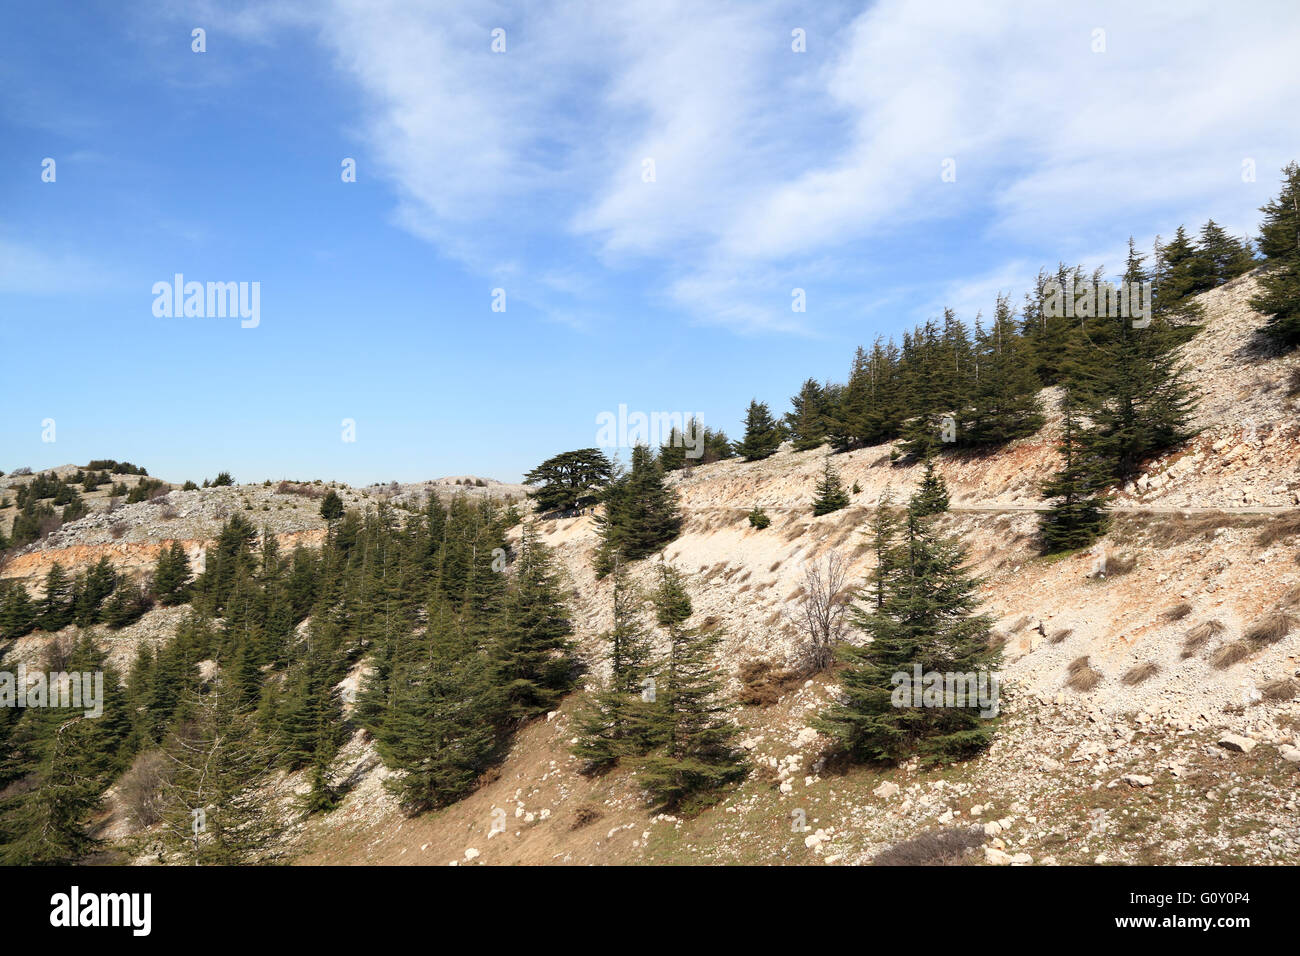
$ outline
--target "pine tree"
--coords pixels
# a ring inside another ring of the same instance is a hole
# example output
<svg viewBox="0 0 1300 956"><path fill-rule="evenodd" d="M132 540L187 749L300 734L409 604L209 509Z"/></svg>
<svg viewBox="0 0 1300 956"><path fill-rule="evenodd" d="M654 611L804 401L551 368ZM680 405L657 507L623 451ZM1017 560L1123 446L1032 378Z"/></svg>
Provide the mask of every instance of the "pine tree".
<svg viewBox="0 0 1300 956"><path fill-rule="evenodd" d="M514 580L507 603L504 629L493 650L491 675L496 691L501 697L502 720L508 724L530 719L553 708L563 694L572 688L576 672L569 639L573 632L549 550L538 540L535 528L530 524L524 528L514 569Z"/></svg>
<svg viewBox="0 0 1300 956"><path fill-rule="evenodd" d="M910 507L922 518L948 511L949 506L949 496L944 478L935 472L933 460L926 460L924 473L917 491L911 501Z"/></svg>
<svg viewBox="0 0 1300 956"><path fill-rule="evenodd" d="M611 481L603 494L604 513L596 517L595 522L601 542L595 554L595 568L602 577L611 570L615 553L628 561L641 559L658 551L679 535L683 520L679 509L677 491L665 483L662 467L647 447L639 445L633 448L630 470Z"/></svg>
<svg viewBox="0 0 1300 956"><path fill-rule="evenodd" d="M1104 534L1108 523L1105 504L1098 492L1105 479L1099 478L1096 464L1088 459L1086 451L1081 442L1073 402L1068 390L1062 402L1063 428L1060 444L1062 467L1041 489L1042 496L1051 501L1049 509L1040 516L1040 531L1045 553L1053 553L1087 547Z"/></svg>
<svg viewBox="0 0 1300 956"><path fill-rule="evenodd" d="M9 787L0 799L0 863L28 865L78 862L99 845L90 832L92 820L101 805L103 792L125 767L125 754L120 752L129 735L129 722L117 673L109 666L88 632L80 633L66 660L55 660L56 648L46 663L47 673L63 672L81 675L102 674L102 699L96 702L103 711L98 717L56 706L27 708L11 734L6 747L4 777L21 779L23 784Z"/></svg>
<svg viewBox="0 0 1300 956"><path fill-rule="evenodd" d="M1279 197L1260 208L1264 215L1257 244L1266 268L1259 278L1259 293L1250 300L1251 308L1269 317L1266 330L1277 342L1288 347L1300 344L1300 164L1293 162L1283 169L1284 181Z"/></svg>
<svg viewBox="0 0 1300 956"><path fill-rule="evenodd" d="M829 456L824 460L823 474L818 483L814 500L813 511L814 516L820 516L840 510L848 506L850 502L849 497L842 485L838 472L834 469Z"/></svg>
<svg viewBox="0 0 1300 956"><path fill-rule="evenodd" d="M645 702L641 699L642 683L650 674L650 654L649 639L640 621L640 600L631 581L625 564L616 558L613 573L613 627L602 636L608 649L609 679L586 698L578 712L579 739L573 748L573 753L585 762L584 772L594 772L610 767L624 756L644 754L649 745L647 727L649 716Z"/></svg>
<svg viewBox="0 0 1300 956"><path fill-rule="evenodd" d="M963 443L978 446L993 446L1033 434L1041 427L1044 421L1037 397L1040 385L1028 343L1017 333L1008 297L999 295L997 302L994 321L987 334L978 329L975 350L977 371L968 392L970 409L956 438Z"/></svg>
<svg viewBox="0 0 1300 956"><path fill-rule="evenodd" d="M1208 271L1214 286L1221 285L1250 271L1258 264L1247 240L1240 240L1230 235L1211 218L1202 228L1199 239L1199 252L1208 265Z"/></svg>
<svg viewBox="0 0 1300 956"><path fill-rule="evenodd" d="M915 674L964 675L992 675L999 663L998 653L989 648L989 619L976 613L978 581L964 572L965 553L956 541L939 537L911 501L899 544L891 549L873 597L854 607L853 622L872 638L866 646L842 645L841 655L848 666L840 679L846 696L813 721L816 728L838 739L850 759L892 762L918 756L927 763L968 757L986 747L992 735L992 723L980 713L987 701L939 700L936 706L915 707L910 696L899 697L900 674L911 680Z"/></svg>
<svg viewBox="0 0 1300 956"><path fill-rule="evenodd" d="M744 438L735 444L735 451L747 461L755 461L767 458L776 452L781 443L783 437L781 428L773 418L767 405L756 400L752 400L747 411Z"/></svg>
<svg viewBox="0 0 1300 956"><path fill-rule="evenodd" d="M795 451L806 451L819 447L827 441L831 405L828 400L827 389L810 377L803 384L798 395L791 398L792 410L785 416L790 437Z"/></svg>
<svg viewBox="0 0 1300 956"><path fill-rule="evenodd" d="M739 730L726 716L730 708L722 696L720 682L714 675L713 652L721 638L715 633L706 633L686 625L693 611L691 601L679 574L671 566L659 565L659 583L652 599L658 623L668 637L668 655L659 668L655 686L655 706L647 727L658 748L640 762L639 780L653 800L665 808L693 811L714 797L718 789L742 778L747 773L743 755L731 743Z"/></svg>
<svg viewBox="0 0 1300 956"><path fill-rule="evenodd" d="M345 510L342 499L332 487L324 496L319 511L321 516L328 524L332 524L343 516Z"/></svg>
<svg viewBox="0 0 1300 956"><path fill-rule="evenodd" d="M55 561L51 566L45 578L45 594L41 603L39 620L42 630L49 632L58 631L72 623L74 614L74 607L72 597L72 584L60 562Z"/></svg>
<svg viewBox="0 0 1300 956"><path fill-rule="evenodd" d="M35 628L38 618L38 611L25 586L16 580L0 579L0 637L11 639L23 636Z"/></svg>
<svg viewBox="0 0 1300 956"><path fill-rule="evenodd" d="M1148 458L1190 437L1188 424L1193 403L1192 393L1184 381L1185 371L1178 365L1176 351L1184 338L1159 315L1154 316L1147 327L1135 326L1133 319L1122 316L1083 317L1071 357L1069 388L1077 398L1078 410L1091 424L1079 434L1087 458L1098 463L1107 481L1125 481L1135 476ZM1131 239L1124 280L1126 288L1149 280Z"/></svg>
<svg viewBox="0 0 1300 956"><path fill-rule="evenodd" d="M174 606L188 601L192 575L190 563L184 548L179 541L173 541L169 547L161 550L155 566L152 584L152 592L160 604L167 606Z"/></svg>
<svg viewBox="0 0 1300 956"><path fill-rule="evenodd" d="M1155 306L1164 316L1194 319L1203 311L1193 301L1193 297L1215 286L1214 265L1187 235L1181 224L1176 230L1174 238L1166 245L1158 247L1156 268L1153 277L1153 297Z"/></svg>

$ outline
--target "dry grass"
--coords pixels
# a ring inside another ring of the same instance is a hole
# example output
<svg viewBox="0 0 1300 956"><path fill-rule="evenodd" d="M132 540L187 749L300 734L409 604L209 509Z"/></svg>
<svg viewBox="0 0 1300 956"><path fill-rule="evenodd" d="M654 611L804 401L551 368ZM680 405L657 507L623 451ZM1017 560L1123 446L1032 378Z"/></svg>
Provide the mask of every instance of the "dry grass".
<svg viewBox="0 0 1300 956"><path fill-rule="evenodd" d="M574 819L570 827L571 830L578 830L594 822L603 816L602 810L588 803L577 808L575 812Z"/></svg>
<svg viewBox="0 0 1300 956"><path fill-rule="evenodd" d="M1256 538L1256 543L1262 547L1267 547L1280 540L1289 539L1300 534L1300 511L1293 511L1274 518L1260 531Z"/></svg>
<svg viewBox="0 0 1300 956"><path fill-rule="evenodd" d="M1292 701L1300 691L1300 685L1293 679L1284 677L1268 682L1260 689L1262 697L1266 700L1277 702Z"/></svg>
<svg viewBox="0 0 1300 956"><path fill-rule="evenodd" d="M1102 674L1091 666L1089 657L1085 655L1076 659L1069 665L1067 678L1065 686L1073 690L1086 691L1094 689L1102 681Z"/></svg>
<svg viewBox="0 0 1300 956"><path fill-rule="evenodd" d="M1140 684L1159 673L1160 668L1154 662L1143 662L1129 669L1121 678L1122 683L1129 686L1135 686Z"/></svg>
<svg viewBox="0 0 1300 956"><path fill-rule="evenodd" d="M1192 609L1189 603L1184 602L1176 605L1164 611L1161 616L1166 622L1175 622L1181 620L1191 613Z"/></svg>
<svg viewBox="0 0 1300 956"><path fill-rule="evenodd" d="M769 660L759 659L752 659L742 663L736 674L743 686L737 698L744 705L766 707L779 701L785 692L801 680L801 674L789 668L779 667Z"/></svg>
<svg viewBox="0 0 1300 956"><path fill-rule="evenodd" d="M1137 564L1136 557L1119 554L1107 558L1103 576L1108 577L1115 577L1129 573L1134 570Z"/></svg>
<svg viewBox="0 0 1300 956"><path fill-rule="evenodd" d="M1225 629L1224 625L1218 620L1207 620L1193 627L1184 637L1182 655L1183 659L1192 657L1214 637Z"/></svg>
<svg viewBox="0 0 1300 956"><path fill-rule="evenodd" d="M1245 640L1256 646L1261 647L1277 643L1287 636L1294 627L1297 620L1291 615L1282 611L1277 611L1259 620L1246 630L1244 636Z"/></svg>
<svg viewBox="0 0 1300 956"><path fill-rule="evenodd" d="M1255 517L1246 517L1220 512L1189 515L1177 514L1160 514L1144 511L1126 515L1121 514L1114 516L1111 539L1122 542L1134 541L1139 538L1159 548L1166 548L1196 539L1211 540L1219 528L1244 525L1251 526L1258 524L1260 519Z"/></svg>
<svg viewBox="0 0 1300 956"><path fill-rule="evenodd" d="M941 866L964 865L978 861L973 852L983 843L984 835L981 827L953 828L927 831L878 853L871 861L872 866Z"/></svg>
<svg viewBox="0 0 1300 956"><path fill-rule="evenodd" d="M1013 634L1017 633L1027 626L1031 620L1029 616L1021 616L1009 629L1009 633Z"/></svg>
<svg viewBox="0 0 1300 956"><path fill-rule="evenodd" d="M1054 631L1050 636L1048 641L1052 644L1058 644L1062 643L1070 637L1073 633L1073 629L1069 628L1065 628Z"/></svg>
<svg viewBox="0 0 1300 956"><path fill-rule="evenodd" d="M1215 650L1210 659L1210 663L1217 669L1224 670L1244 660L1250 656L1253 650L1252 645L1244 640L1238 640L1222 646Z"/></svg>

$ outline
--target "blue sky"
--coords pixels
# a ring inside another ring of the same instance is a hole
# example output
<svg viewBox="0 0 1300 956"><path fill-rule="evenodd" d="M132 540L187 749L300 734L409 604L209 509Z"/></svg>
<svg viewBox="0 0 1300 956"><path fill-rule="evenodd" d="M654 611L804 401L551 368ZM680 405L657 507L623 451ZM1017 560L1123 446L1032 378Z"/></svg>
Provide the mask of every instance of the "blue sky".
<svg viewBox="0 0 1300 956"><path fill-rule="evenodd" d="M1037 269L1061 259L1117 269L1130 232L1142 243L1212 217L1239 234L1252 234L1283 164L1300 156L1299 9L1290 0L1252 5L1003 3L995 12L973 3L472 3L274 2L6 5L0 69L0 469L126 458L174 481L232 470L240 481L325 477L360 483L474 473L513 481L548 454L596 443L597 415L618 409L694 412L736 437L747 400L756 396L782 411L804 377L843 379L854 349L954 306L968 323L1006 290L1017 302ZM190 280L260 282L260 320L154 316L152 286L178 273ZM343 159L356 159L357 182L341 182ZM805 289L807 311L791 311L792 289ZM206 52L192 52L194 28L206 30ZM42 182L43 159L55 159L55 182ZM354 419L356 442L342 441L342 420ZM505 289L505 312L492 311L493 289ZM491 50L495 28L505 30L505 52Z"/></svg>

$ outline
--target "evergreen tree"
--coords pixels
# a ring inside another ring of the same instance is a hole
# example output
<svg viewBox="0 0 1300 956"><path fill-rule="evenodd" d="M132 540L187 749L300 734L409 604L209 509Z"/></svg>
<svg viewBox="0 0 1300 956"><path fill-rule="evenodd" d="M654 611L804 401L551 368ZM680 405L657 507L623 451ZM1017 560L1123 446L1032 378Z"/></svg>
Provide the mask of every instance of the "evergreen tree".
<svg viewBox="0 0 1300 956"><path fill-rule="evenodd" d="M959 435L953 436L964 443L977 446L994 446L1035 433L1044 423L1037 396L1040 386L1028 343L1017 333L1008 297L1000 295L997 302L994 321L987 334L977 328L976 359L977 372L968 390L970 410Z"/></svg>
<svg viewBox="0 0 1300 956"><path fill-rule="evenodd" d="M1180 224L1172 241L1160 249L1153 278L1155 299L1161 312L1168 316L1197 317L1201 310L1192 301L1193 297L1216 285L1214 264L1200 247L1188 236L1184 227Z"/></svg>
<svg viewBox="0 0 1300 956"><path fill-rule="evenodd" d="M125 767L124 753L120 752L129 734L129 722L118 677L87 632L81 632L66 659L56 659L57 646L46 663L47 674L59 672L102 676L103 698L96 702L103 712L97 717L80 710L51 706L26 708L6 744L4 777L22 781L0 796L0 864L66 864L79 861L99 845L90 833L92 819L101 806L102 793ZM48 690L52 698L56 692L53 679Z"/></svg>
<svg viewBox="0 0 1300 956"><path fill-rule="evenodd" d="M60 563L56 561L51 566L45 578L45 594L41 603L39 619L42 630L49 632L58 631L72 623L74 612L71 581Z"/></svg>
<svg viewBox="0 0 1300 956"><path fill-rule="evenodd" d="M558 579L549 550L537 539L535 528L530 524L525 526L514 570L515 578L508 598L504 630L493 650L491 674L496 692L500 695L502 719L509 723L525 721L554 708L561 696L572 688L575 676L575 664L569 639L573 632L562 598Z"/></svg>
<svg viewBox="0 0 1300 956"><path fill-rule="evenodd" d="M744 438L735 444L735 451L747 461L755 461L767 458L776 452L781 443L783 437L781 428L773 418L767 405L756 400L752 400L747 411Z"/></svg>
<svg viewBox="0 0 1300 956"><path fill-rule="evenodd" d="M1062 402L1063 428L1060 444L1062 467L1041 489L1042 496L1051 501L1049 509L1040 516L1040 530L1045 553L1053 553L1087 547L1104 534L1108 523L1104 501L1098 492L1105 479L1099 476L1096 462L1090 461L1081 440L1073 402L1068 390Z"/></svg>
<svg viewBox="0 0 1300 956"><path fill-rule="evenodd" d="M602 577L612 569L615 553L629 561L641 559L658 551L680 534L682 522L676 490L665 484L663 471L658 461L646 446L638 445L633 448L630 470L611 481L603 496L604 514L596 516L596 525L601 541L595 556L595 568Z"/></svg>
<svg viewBox="0 0 1300 956"><path fill-rule="evenodd" d="M1250 271L1258 264L1255 259L1248 240L1240 240L1230 235L1211 218L1202 228L1199 239L1199 252L1207 266L1207 270L1212 279L1213 286L1221 285Z"/></svg>
<svg viewBox="0 0 1300 956"><path fill-rule="evenodd" d="M720 637L686 625L693 611L691 601L679 574L671 566L659 565L659 583L652 599L658 624L667 633L668 655L659 668L655 688L655 706L646 727L657 749L641 761L639 779L653 800L664 808L691 810L701 807L721 787L745 777L744 756L731 744L739 729L726 716L730 708L721 694L721 684L714 675L713 653Z"/></svg>
<svg viewBox="0 0 1300 956"><path fill-rule="evenodd" d="M642 695L642 683L651 672L649 639L640 620L640 600L630 580L625 564L616 558L613 573L613 627L602 636L608 650L609 679L586 698L577 715L579 738L572 751L585 762L584 771L592 772L607 768L624 756L644 754L649 745L647 729L650 714Z"/></svg>
<svg viewBox="0 0 1300 956"><path fill-rule="evenodd" d="M792 411L786 414L786 423L795 451L807 451L818 447L828 441L829 419L833 409L826 389L814 379L810 378L803 383L799 394L791 398Z"/></svg>
<svg viewBox="0 0 1300 956"><path fill-rule="evenodd" d="M1148 458L1186 439L1193 400L1175 353L1184 338L1157 314L1146 328L1135 326L1132 319L1120 316L1085 316L1080 319L1080 335L1073 346L1069 386L1077 398L1079 411L1091 424L1079 434L1087 458L1098 463L1107 481L1124 481L1134 477ZM1131 240L1123 282L1126 287L1149 280Z"/></svg>
<svg viewBox="0 0 1300 956"><path fill-rule="evenodd" d="M190 563L185 550L179 541L173 541L169 547L160 550L154 571L151 591L161 605L174 606L188 601L192 575Z"/></svg>
<svg viewBox="0 0 1300 956"><path fill-rule="evenodd" d="M530 493L539 512L566 511L595 503L600 492L611 479L613 467L606 455L597 448L586 448L557 455L545 461L524 475L524 484L540 486Z"/></svg>
<svg viewBox="0 0 1300 956"><path fill-rule="evenodd" d="M926 763L967 757L986 747L992 735L992 723L980 714L984 704L977 700L939 700L936 706L914 706L910 693L900 698L900 674L911 680L916 673L989 675L999 666L998 652L989 649L989 619L976 613L978 581L964 571L965 554L958 542L938 536L912 500L898 546L892 547L877 576L873 597L854 607L853 622L872 638L865 646L841 645L841 656L848 666L840 679L846 696L813 721L816 728L838 739L846 752L854 760L896 761L918 756Z"/></svg>
<svg viewBox="0 0 1300 956"><path fill-rule="evenodd" d="M321 500L320 515L327 523L331 524L342 517L345 509L341 498L332 487Z"/></svg>
<svg viewBox="0 0 1300 956"><path fill-rule="evenodd" d="M911 501L910 507L915 510L920 518L945 512L949 509L949 496L944 478L935 472L933 460L926 460L923 477L918 489Z"/></svg>
<svg viewBox="0 0 1300 956"><path fill-rule="evenodd" d="M12 640L16 637L21 637L35 628L38 611L27 590L18 580L0 579L0 636L7 640Z"/></svg>
<svg viewBox="0 0 1300 956"><path fill-rule="evenodd" d="M1266 268L1259 278L1259 293L1250 299L1251 308L1269 317L1267 331L1275 340L1286 346L1300 345L1300 164L1293 162L1283 169L1284 181L1279 197L1260 208L1263 213L1258 244Z"/></svg>
<svg viewBox="0 0 1300 956"><path fill-rule="evenodd" d="M821 516L847 507L850 502L849 497L842 485L838 472L834 469L829 456L824 460L823 474L818 483L813 506L813 516Z"/></svg>

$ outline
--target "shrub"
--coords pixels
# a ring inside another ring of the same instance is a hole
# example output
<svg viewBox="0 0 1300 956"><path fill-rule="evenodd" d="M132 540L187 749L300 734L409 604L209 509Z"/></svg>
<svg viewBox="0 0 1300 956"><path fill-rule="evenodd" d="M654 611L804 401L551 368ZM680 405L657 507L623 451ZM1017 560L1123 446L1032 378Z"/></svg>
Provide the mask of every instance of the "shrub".
<svg viewBox="0 0 1300 956"><path fill-rule="evenodd" d="M1160 668L1154 662L1143 662L1129 669L1121 678L1123 684L1133 686L1142 683L1159 672Z"/></svg>
<svg viewBox="0 0 1300 956"><path fill-rule="evenodd" d="M1181 620L1191 613L1192 609L1190 605L1184 602L1176 605L1168 609L1162 613L1162 618L1169 622L1175 622Z"/></svg>
<svg viewBox="0 0 1300 956"><path fill-rule="evenodd" d="M1185 636L1181 655L1184 659L1192 657L1214 637L1225 629L1223 624L1217 620L1208 620L1192 628Z"/></svg>
<svg viewBox="0 0 1300 956"><path fill-rule="evenodd" d="M1273 644L1282 640L1295 627L1295 618L1285 612L1277 611L1261 619L1247 629L1244 635L1245 640L1252 644L1260 647Z"/></svg>
<svg viewBox="0 0 1300 956"><path fill-rule="evenodd" d="M792 669L777 667L772 661L761 659L752 659L741 663L737 675L743 687L737 697L740 703L751 706L767 707L779 701L784 692L800 680L800 675Z"/></svg>
<svg viewBox="0 0 1300 956"><path fill-rule="evenodd" d="M1290 701L1295 698L1300 689L1300 685L1293 679L1284 677L1266 683L1261 689L1261 693L1264 699L1276 702Z"/></svg>
<svg viewBox="0 0 1300 956"><path fill-rule="evenodd" d="M230 472L226 471L221 471L211 482L211 487L232 486L235 484L234 480Z"/></svg>
<svg viewBox="0 0 1300 956"><path fill-rule="evenodd" d="M748 515L748 520L751 526L761 530L767 528L771 523L770 518L763 509L756 506Z"/></svg>
<svg viewBox="0 0 1300 956"><path fill-rule="evenodd" d="M1091 667L1089 657L1085 655L1078 658L1069 665L1067 678L1065 686L1073 690L1086 691L1093 689L1101 682L1102 676L1099 671Z"/></svg>
<svg viewBox="0 0 1300 956"><path fill-rule="evenodd" d="M938 866L965 865L973 861L971 852L983 844L984 833L981 827L951 828L927 831L878 853L871 861L872 866Z"/></svg>
<svg viewBox="0 0 1300 956"><path fill-rule="evenodd" d="M1219 647L1211 656L1210 661L1213 667L1222 670L1228 668L1250 656L1253 647L1247 641L1239 640Z"/></svg>
<svg viewBox="0 0 1300 956"><path fill-rule="evenodd" d="M1072 635L1073 630L1069 628L1064 628L1053 632L1048 640L1052 644L1058 644L1062 643Z"/></svg>

